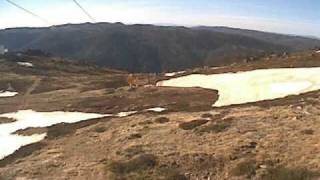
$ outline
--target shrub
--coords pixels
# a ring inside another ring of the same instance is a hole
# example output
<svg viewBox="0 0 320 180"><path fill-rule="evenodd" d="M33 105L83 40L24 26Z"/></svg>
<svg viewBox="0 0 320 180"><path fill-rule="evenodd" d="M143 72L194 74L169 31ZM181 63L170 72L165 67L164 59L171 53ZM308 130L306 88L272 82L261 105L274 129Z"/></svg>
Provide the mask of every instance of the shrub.
<svg viewBox="0 0 320 180"><path fill-rule="evenodd" d="M131 134L128 138L129 140L133 139L137 139L142 138L142 135L138 133L134 133L136 134Z"/></svg>
<svg viewBox="0 0 320 180"><path fill-rule="evenodd" d="M204 113L206 114L202 114L201 117L202 118L211 118L209 119L213 118L213 115L209 113Z"/></svg>
<svg viewBox="0 0 320 180"><path fill-rule="evenodd" d="M149 125L153 123L152 121L148 120L140 122L137 124L142 125Z"/></svg>
<svg viewBox="0 0 320 180"><path fill-rule="evenodd" d="M267 169L267 173L264 175L262 179L265 180L311 180L320 177L320 173L316 173L311 171L309 171L306 169L290 169L283 167L272 167L274 168L269 168Z"/></svg>
<svg viewBox="0 0 320 180"><path fill-rule="evenodd" d="M97 126L99 127L96 127L95 126L94 131L98 133L102 133L106 131L106 128L102 126Z"/></svg>
<svg viewBox="0 0 320 180"><path fill-rule="evenodd" d="M156 158L154 155L150 154L142 154L128 161L122 162L113 162L109 164L108 169L114 173L118 175L125 175L129 173L134 172L142 171L155 167L156 163Z"/></svg>
<svg viewBox="0 0 320 180"><path fill-rule="evenodd" d="M166 123L170 121L169 118L165 117L160 117L154 120L156 121L154 122L162 124Z"/></svg>
<svg viewBox="0 0 320 180"><path fill-rule="evenodd" d="M302 130L301 133L304 134L309 135L313 135L314 134L314 130L310 129L305 129L307 130Z"/></svg>
<svg viewBox="0 0 320 180"><path fill-rule="evenodd" d="M47 135L48 139L54 139L60 137L62 137L69 134L73 133L75 130L71 128L70 128L66 125L64 124L66 123L62 123L55 125L49 128L48 127L48 131Z"/></svg>
<svg viewBox="0 0 320 180"><path fill-rule="evenodd" d="M220 122L210 124L199 129L197 129L198 132L203 133L219 133L224 131L230 127L231 125L231 123L229 122L220 121Z"/></svg>
<svg viewBox="0 0 320 180"><path fill-rule="evenodd" d="M191 130L197 127L207 123L208 121L209 120L200 119L198 120L193 120L189 122L184 122L179 124L179 127L184 130Z"/></svg>
<svg viewBox="0 0 320 180"><path fill-rule="evenodd" d="M252 160L248 160L250 161L245 161L240 163L231 171L233 175L238 176L246 176L250 178L251 177L255 175L256 173L256 162Z"/></svg>

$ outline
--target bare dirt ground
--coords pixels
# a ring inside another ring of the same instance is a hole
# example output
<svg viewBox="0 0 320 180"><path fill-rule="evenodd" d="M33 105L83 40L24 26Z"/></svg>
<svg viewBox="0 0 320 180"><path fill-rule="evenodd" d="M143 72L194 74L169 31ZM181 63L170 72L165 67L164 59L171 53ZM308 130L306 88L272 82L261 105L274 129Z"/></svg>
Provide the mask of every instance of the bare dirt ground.
<svg viewBox="0 0 320 180"><path fill-rule="evenodd" d="M218 97L217 92L196 88L162 88L143 85L152 84L164 77L144 74L139 75L140 87L132 90L127 87L126 81L127 73L66 63L62 61L40 61L36 58L30 58L35 65L35 69L27 69L8 62L0 66L3 85L9 81L21 91L17 97L0 99L0 113L16 111L25 97L24 108L40 111L53 111L57 110L105 113L114 113L124 111L141 110L152 107L164 107L169 110L161 113L143 112L125 118L103 118L72 124L60 124L45 128L24 129L16 133L28 135L41 132L48 132L46 140L22 148L15 153L0 161L0 179L165 179L180 180L189 179L234 179L281 180L320 179L320 117L320 91L275 100L216 108L210 107ZM211 73L232 72L261 68L320 66L320 56L307 53L274 60L240 64L228 67L209 69L198 69L193 72ZM43 79L35 85L33 79ZM0 119L0 123L10 120Z"/></svg>

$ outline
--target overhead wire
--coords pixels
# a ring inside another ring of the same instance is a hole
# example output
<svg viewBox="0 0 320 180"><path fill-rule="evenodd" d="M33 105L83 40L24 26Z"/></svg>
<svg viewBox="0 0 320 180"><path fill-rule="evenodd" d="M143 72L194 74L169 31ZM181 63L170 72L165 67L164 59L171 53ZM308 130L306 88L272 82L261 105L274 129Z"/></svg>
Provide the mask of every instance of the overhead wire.
<svg viewBox="0 0 320 180"><path fill-rule="evenodd" d="M50 25L50 26L52 25L49 21L42 17L23 7L16 3L10 0L6 0L7 2L16 7L33 16L34 17L35 17L39 19L46 24Z"/></svg>
<svg viewBox="0 0 320 180"><path fill-rule="evenodd" d="M94 16L91 16L89 12L76 0L73 0L73 1L86 15L91 21L95 23L97 21L92 17Z"/></svg>

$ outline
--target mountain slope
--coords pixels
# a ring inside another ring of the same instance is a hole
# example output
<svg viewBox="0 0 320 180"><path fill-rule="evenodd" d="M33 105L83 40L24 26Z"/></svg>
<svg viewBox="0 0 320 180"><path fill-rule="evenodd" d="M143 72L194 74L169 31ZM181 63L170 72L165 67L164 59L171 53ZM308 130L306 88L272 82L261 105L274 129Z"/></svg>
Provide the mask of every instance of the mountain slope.
<svg viewBox="0 0 320 180"><path fill-rule="evenodd" d="M275 38L264 38L250 37L244 34L239 34L228 32L216 32L206 29L198 29L179 27L144 25L126 25L119 23L112 24L108 23L103 23L93 24L88 23L75 25L68 24L49 28L21 28L0 30L0 43L13 50L40 49L55 55L74 59L82 61L87 61L112 68L121 69L137 72L158 72L172 70L178 70L188 68L210 65L210 66L230 64L251 56L258 56L267 53L275 52L276 53L289 52L311 48L316 45L320 45L320 41L299 37L284 36L287 42L278 41L276 35L267 35ZM294 38L303 39L304 43L299 43L299 48L297 48ZM260 32L262 35L267 33Z"/></svg>
<svg viewBox="0 0 320 180"><path fill-rule="evenodd" d="M316 38L318 37L304 37L300 36L288 35L273 33L259 31L243 29L236 28L222 27L216 27L200 26L193 29L208 30L209 30L213 32L228 33L227 34L239 35L253 38L258 39L263 41L290 47L294 50L298 51L303 50L307 48L313 48L317 46L319 46L319 39Z"/></svg>

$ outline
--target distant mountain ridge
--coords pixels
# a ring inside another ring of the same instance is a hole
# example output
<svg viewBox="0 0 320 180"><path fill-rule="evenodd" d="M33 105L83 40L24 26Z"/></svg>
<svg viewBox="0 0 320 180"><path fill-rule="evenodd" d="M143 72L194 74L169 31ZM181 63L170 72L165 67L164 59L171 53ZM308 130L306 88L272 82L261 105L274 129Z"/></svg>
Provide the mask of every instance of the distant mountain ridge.
<svg viewBox="0 0 320 180"><path fill-rule="evenodd" d="M56 26L48 28L13 28L0 30L0 43L12 50L17 51L31 49L39 49L56 55L81 61L85 61L108 67L136 72L156 72L177 70L202 66L226 65L232 63L241 61L245 58L262 55L268 53L279 53L300 51L320 46L320 40L309 38L256 31L222 27L208 27L204 26L191 28L176 26L160 26L139 24L131 25L127 25L120 23L85 23L83 24L68 24Z"/></svg>
<svg viewBox="0 0 320 180"><path fill-rule="evenodd" d="M316 46L319 46L319 39L316 38L318 37L307 37L295 35L289 35L277 33L265 32L255 30L251 30L236 28L224 27L222 26L218 27L202 26L194 27L194 29L209 30L215 32L220 32L229 34L240 35L248 37L250 37L264 41L282 45L290 47L295 50L300 51L298 50L303 50L313 48Z"/></svg>

